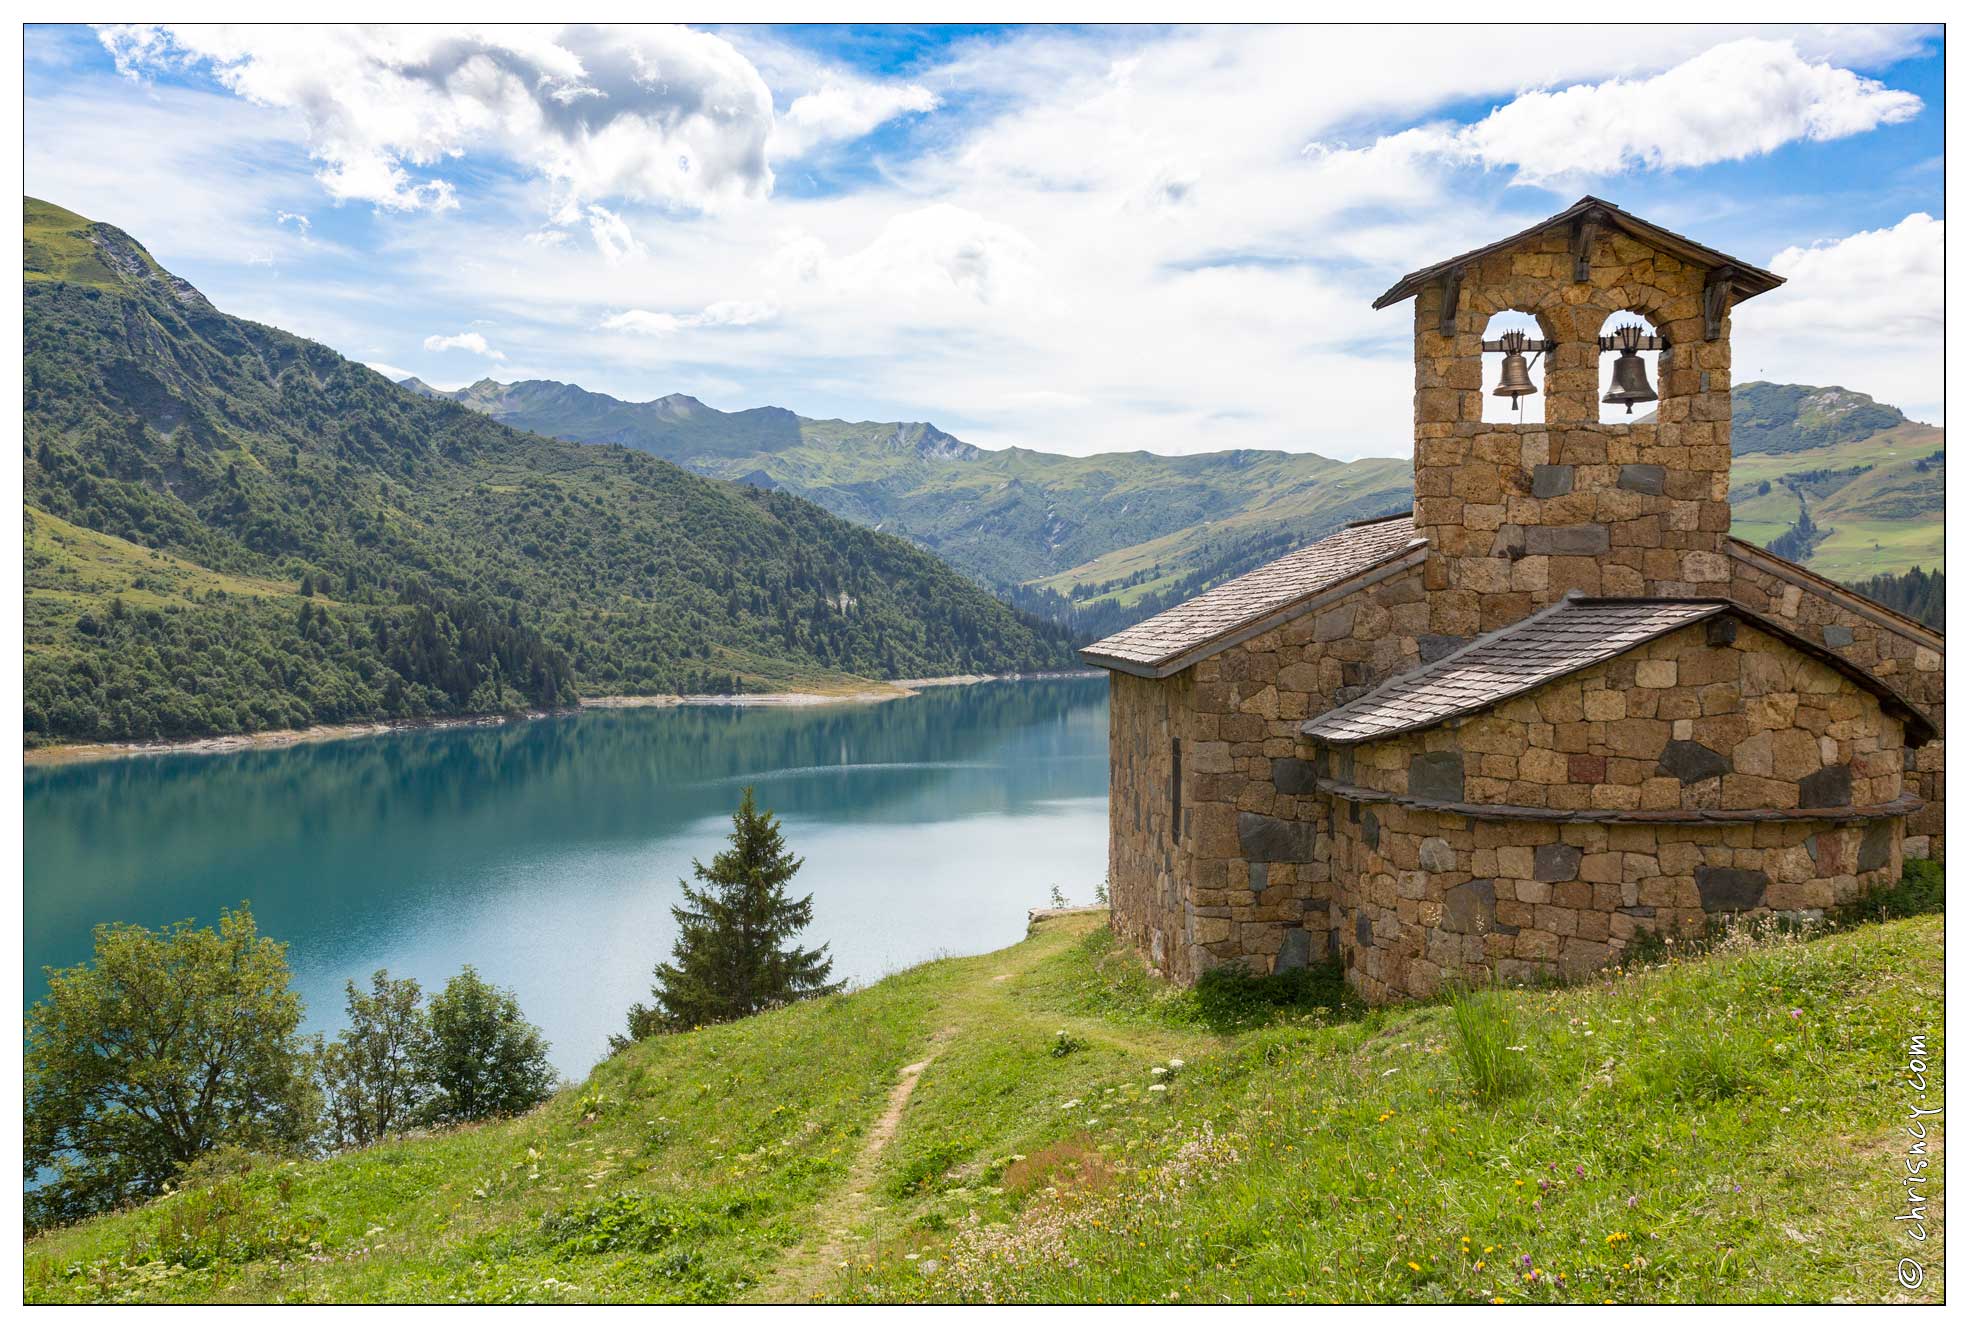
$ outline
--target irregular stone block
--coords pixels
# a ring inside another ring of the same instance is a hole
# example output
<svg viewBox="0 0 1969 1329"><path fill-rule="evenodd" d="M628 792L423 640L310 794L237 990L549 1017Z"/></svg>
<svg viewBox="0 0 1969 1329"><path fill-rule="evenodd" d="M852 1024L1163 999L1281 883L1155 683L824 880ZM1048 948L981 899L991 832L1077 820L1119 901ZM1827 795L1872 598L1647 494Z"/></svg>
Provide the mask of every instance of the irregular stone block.
<svg viewBox="0 0 1969 1329"><path fill-rule="evenodd" d="M1281 972L1306 969L1311 957L1311 935L1303 928L1292 928L1284 931L1274 966L1275 972Z"/></svg>
<svg viewBox="0 0 1969 1329"><path fill-rule="evenodd" d="M1515 935L1519 930L1509 924L1497 922L1497 884L1489 881L1467 881L1451 888L1443 895L1443 927L1452 932L1480 933L1501 932L1508 936Z"/></svg>
<svg viewBox="0 0 1969 1329"><path fill-rule="evenodd" d="M1855 640L1852 628L1834 624L1827 624L1822 629L1822 638L1825 644L1830 647L1841 648L1851 646Z"/></svg>
<svg viewBox="0 0 1969 1329"><path fill-rule="evenodd" d="M1458 752L1417 753L1410 760L1408 772L1408 792L1412 797L1450 802L1462 802L1464 797L1464 772L1462 754Z"/></svg>
<svg viewBox="0 0 1969 1329"><path fill-rule="evenodd" d="M1365 911L1357 911L1355 922L1355 932L1358 946L1371 947L1373 943L1372 925L1368 915Z"/></svg>
<svg viewBox="0 0 1969 1329"><path fill-rule="evenodd" d="M1576 879L1584 852L1579 846L1559 843L1550 843L1535 847L1533 858L1533 879L1543 882L1569 881Z"/></svg>
<svg viewBox="0 0 1969 1329"><path fill-rule="evenodd" d="M1852 771L1848 765L1826 766L1799 781L1799 807L1805 808L1841 807L1852 802Z"/></svg>
<svg viewBox="0 0 1969 1329"><path fill-rule="evenodd" d="M1314 763L1297 758L1272 759L1272 781L1277 792L1284 794L1305 794L1315 792L1318 773Z"/></svg>
<svg viewBox="0 0 1969 1329"><path fill-rule="evenodd" d="M1526 530L1526 550L1529 555L1590 556L1608 553L1611 547L1608 529L1604 524L1591 523L1569 526L1533 526Z"/></svg>
<svg viewBox="0 0 1969 1329"><path fill-rule="evenodd" d="M1316 829L1312 823L1286 820L1249 812L1239 812L1237 819L1238 839L1242 857L1254 862L1306 862L1313 858Z"/></svg>
<svg viewBox="0 0 1969 1329"><path fill-rule="evenodd" d="M1705 638L1708 644L1714 646L1722 646L1734 643L1737 637L1738 623L1735 618L1727 614L1720 614L1705 621Z"/></svg>
<svg viewBox="0 0 1969 1329"><path fill-rule="evenodd" d="M1729 759L1705 746L1690 740L1673 740L1664 747L1657 768L1660 773L1678 778L1684 785L1730 773L1732 769Z"/></svg>
<svg viewBox="0 0 1969 1329"><path fill-rule="evenodd" d="M1362 830L1362 839L1370 849L1378 849L1380 840L1380 823L1375 813L1371 809L1363 812L1359 819Z"/></svg>
<svg viewBox="0 0 1969 1329"><path fill-rule="evenodd" d="M1443 837L1427 837L1421 841L1419 848L1419 864L1425 870L1433 872L1452 872L1456 865L1455 851Z"/></svg>
<svg viewBox="0 0 1969 1329"><path fill-rule="evenodd" d="M1706 912L1741 912L1756 908L1762 903L1770 879L1763 870L1719 867L1706 865L1696 868L1696 882L1702 907Z"/></svg>
<svg viewBox="0 0 1969 1329"><path fill-rule="evenodd" d="M1532 469L1532 497L1540 499L1550 499L1571 493L1574 483L1574 468L1570 465L1535 465Z"/></svg>
<svg viewBox="0 0 1969 1329"><path fill-rule="evenodd" d="M1658 496L1664 494L1666 475L1665 469L1662 465L1646 464L1626 464L1621 466L1617 483L1619 488L1638 493Z"/></svg>
<svg viewBox="0 0 1969 1329"><path fill-rule="evenodd" d="M1884 820L1869 824L1861 839L1857 857L1857 871L1863 873L1886 867L1890 863L1893 828L1892 822Z"/></svg>

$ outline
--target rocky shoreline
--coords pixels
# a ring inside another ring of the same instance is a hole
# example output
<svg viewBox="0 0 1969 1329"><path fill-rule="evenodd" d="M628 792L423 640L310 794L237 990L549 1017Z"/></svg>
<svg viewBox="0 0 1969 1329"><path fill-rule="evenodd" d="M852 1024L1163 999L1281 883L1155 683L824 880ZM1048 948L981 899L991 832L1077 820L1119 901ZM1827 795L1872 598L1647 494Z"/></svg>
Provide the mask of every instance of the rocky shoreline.
<svg viewBox="0 0 1969 1329"><path fill-rule="evenodd" d="M25 765L57 765L176 753L217 754L365 737L411 731L499 725L578 713L583 710L697 706L794 707L873 704L912 696L923 689L994 682L1101 676L1098 670L1067 670L1026 673L961 675L873 682L870 686L836 692L606 696L582 699L576 706L499 714L458 716L313 726L306 728L155 742L115 742L58 744L24 750Z"/></svg>

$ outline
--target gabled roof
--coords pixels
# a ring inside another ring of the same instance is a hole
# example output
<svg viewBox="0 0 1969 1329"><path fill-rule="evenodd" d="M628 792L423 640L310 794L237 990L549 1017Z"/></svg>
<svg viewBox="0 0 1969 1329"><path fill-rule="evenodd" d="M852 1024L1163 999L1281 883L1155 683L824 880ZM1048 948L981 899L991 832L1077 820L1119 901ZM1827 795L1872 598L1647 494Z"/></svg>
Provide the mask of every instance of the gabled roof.
<svg viewBox="0 0 1969 1329"><path fill-rule="evenodd" d="M1565 210L1518 233L1408 274L1372 303L1376 310L1410 297L1452 271L1498 251L1509 249L1558 226L1567 225L1589 214L1668 255L1706 269L1729 269L1733 298L1738 303L1783 284L1784 278L1646 221L1590 194Z"/></svg>
<svg viewBox="0 0 1969 1329"><path fill-rule="evenodd" d="M1351 526L1080 650L1081 658L1092 665L1151 678L1168 677L1221 650L1319 606L1325 599L1354 590L1361 581L1396 571L1419 559L1426 541L1417 536L1408 512Z"/></svg>
<svg viewBox="0 0 1969 1329"><path fill-rule="evenodd" d="M1729 600L1597 599L1570 596L1537 614L1476 640L1440 660L1392 678L1366 695L1305 722L1300 732L1329 743L1352 744L1434 726L1457 717L1481 711L1557 679L1618 656L1677 629L1721 615L1733 616L1832 666L1880 698L1884 708L1899 714L1909 729L1909 742L1917 745L1933 733L1933 725L1889 684L1831 651Z"/></svg>

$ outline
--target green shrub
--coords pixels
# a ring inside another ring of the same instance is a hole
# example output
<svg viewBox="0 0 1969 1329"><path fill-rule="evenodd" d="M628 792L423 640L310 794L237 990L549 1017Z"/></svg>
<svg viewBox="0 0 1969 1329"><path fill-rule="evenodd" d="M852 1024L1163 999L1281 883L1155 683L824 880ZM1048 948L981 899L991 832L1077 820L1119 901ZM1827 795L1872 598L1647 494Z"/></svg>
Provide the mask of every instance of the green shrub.
<svg viewBox="0 0 1969 1329"><path fill-rule="evenodd" d="M152 1260L193 1269L223 1264L239 1265L264 1256L283 1254L304 1249L318 1236L319 1219L294 1216L231 1177L162 1205L158 1223L149 1240L133 1240L128 1263Z"/></svg>
<svg viewBox="0 0 1969 1329"><path fill-rule="evenodd" d="M1924 859L1905 860L1902 877L1891 886L1869 892L1840 914L1840 923L1858 923L1893 920L1944 911L1944 871L1940 863Z"/></svg>
<svg viewBox="0 0 1969 1329"><path fill-rule="evenodd" d="M556 1255L590 1255L621 1251L651 1253L693 1226L693 1218L658 1196L627 1192L542 1218L541 1232L552 1244Z"/></svg>
<svg viewBox="0 0 1969 1329"><path fill-rule="evenodd" d="M1458 989L1452 995L1451 1020L1454 1035L1453 1050L1466 1085L1480 1102L1498 1102L1524 1088L1533 1076L1527 1050L1527 1034L1520 1028L1509 996L1498 988Z"/></svg>

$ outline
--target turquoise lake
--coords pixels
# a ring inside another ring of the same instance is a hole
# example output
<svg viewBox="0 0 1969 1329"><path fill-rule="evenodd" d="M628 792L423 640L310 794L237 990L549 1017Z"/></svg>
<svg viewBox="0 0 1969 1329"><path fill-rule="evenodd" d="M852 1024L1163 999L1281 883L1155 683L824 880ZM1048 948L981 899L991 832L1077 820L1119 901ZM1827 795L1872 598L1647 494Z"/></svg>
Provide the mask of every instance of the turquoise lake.
<svg viewBox="0 0 1969 1329"><path fill-rule="evenodd" d="M777 709L717 707L599 711L493 726L427 730L234 754L151 756L25 771L25 1000L45 992L42 968L86 960L95 923L213 922L221 908L249 899L262 933L284 939L311 1030L340 1028L344 982L384 967L433 987L466 963L510 988L552 1042L555 1065L577 1077L601 1056L631 1002L647 998L652 963L670 952L678 878L717 851L744 784L781 817L790 846L807 860L792 889L814 894L815 919L805 941L831 945L836 975L861 983L937 955L978 953L1015 942L1055 884L1075 903L1090 903L1107 866L1107 681L1097 677L946 686L888 704Z"/></svg>

